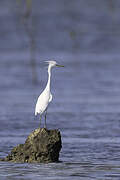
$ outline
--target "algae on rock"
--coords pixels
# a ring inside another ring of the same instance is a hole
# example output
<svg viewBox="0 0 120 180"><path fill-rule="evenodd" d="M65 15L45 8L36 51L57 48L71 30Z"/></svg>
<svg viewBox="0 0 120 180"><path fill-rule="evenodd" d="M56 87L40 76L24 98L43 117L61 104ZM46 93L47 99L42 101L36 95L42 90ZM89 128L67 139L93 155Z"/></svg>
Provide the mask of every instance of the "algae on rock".
<svg viewBox="0 0 120 180"><path fill-rule="evenodd" d="M59 161L59 153L61 149L62 145L61 139L61 135L59 130L48 130L44 128L39 128L37 129L36 129L29 135L24 144L20 144L13 148L11 152L8 156L3 159L0 160L4 161L19 162L25 163L26 162L31 163L35 162L42 163L56 162Z"/></svg>

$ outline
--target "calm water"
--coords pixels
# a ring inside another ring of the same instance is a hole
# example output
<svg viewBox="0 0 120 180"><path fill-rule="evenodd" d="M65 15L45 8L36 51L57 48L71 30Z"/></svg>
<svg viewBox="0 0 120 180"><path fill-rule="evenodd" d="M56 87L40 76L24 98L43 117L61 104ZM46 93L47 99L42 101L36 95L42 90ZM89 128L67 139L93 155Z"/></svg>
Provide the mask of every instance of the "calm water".
<svg viewBox="0 0 120 180"><path fill-rule="evenodd" d="M82 55L73 59L69 57L65 56L66 61L61 63L66 65L64 69L54 69L52 72L52 85L53 101L50 106L48 112L48 117L47 122L50 129L55 128L59 128L62 136L63 147L60 156L60 163L46 164L18 164L3 162L0 163L0 176L3 180L6 177L14 179L39 179L40 177L43 179L68 179L91 179L96 178L115 179L120 177L120 98L120 65L119 56L115 56L99 55L100 61L96 60L96 55ZM12 53L11 56L11 63L9 66L9 62L1 62L1 74L0 78L1 84L1 90L0 97L1 101L0 118L0 157L6 156L14 146L20 143L24 143L26 138L32 130L38 127L39 123L38 119L34 119L34 108L37 97L45 85L45 81L47 80L47 70L45 66L38 67L39 81L39 85L33 85L30 80L28 64L23 59L23 62L19 61L16 64L12 59Z"/></svg>
<svg viewBox="0 0 120 180"><path fill-rule="evenodd" d="M10 152L12 148L18 144L23 143L32 130L39 126L39 120L34 118L34 110L36 101L38 96L45 86L47 79L47 69L43 60L53 57L66 67L62 68L54 68L52 72L52 87L53 101L49 107L47 121L49 129L53 129L58 128L61 132L63 146L60 155L60 163L42 164L17 164L5 162L0 162L0 179L4 180L8 179L17 180L49 179L54 180L62 179L89 180L95 179L120 180L120 59L119 46L120 40L118 31L119 27L118 21L119 19L118 12L119 6L110 4L109 8L103 1L95 6L86 4L81 0L81 8L78 8L80 4L71 2L70 4L54 3L55 8L53 10L48 0L46 5L41 0L41 11L36 7L37 18L36 23L39 29L37 41L38 47L36 58L37 64L38 84L34 85L32 82L32 73L30 65L29 56L27 48L25 49L23 34L17 34L14 27L16 20L13 16L15 12L12 8L6 5L9 1L1 1L1 6L4 11L0 11L1 24L0 37L1 41L0 48L0 137L0 157L4 157ZM8 24L4 23L6 18L10 18ZM82 29L80 34L77 34L81 25ZM10 33L4 36L5 30ZM111 25L111 16L114 27ZM40 23L37 22L40 16ZM104 10L100 15L101 9ZM80 13L81 20L78 18ZM51 34L47 33L50 29ZM87 14L83 11L86 9ZM99 10L99 14L95 13ZM71 33L71 40L69 35Z"/></svg>

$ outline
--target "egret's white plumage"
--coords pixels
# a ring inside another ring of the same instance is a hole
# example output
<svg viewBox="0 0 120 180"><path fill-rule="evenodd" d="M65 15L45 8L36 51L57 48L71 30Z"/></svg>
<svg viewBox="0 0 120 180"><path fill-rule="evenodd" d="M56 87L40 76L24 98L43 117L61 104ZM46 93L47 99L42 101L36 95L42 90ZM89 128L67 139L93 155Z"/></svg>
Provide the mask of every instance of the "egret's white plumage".
<svg viewBox="0 0 120 180"><path fill-rule="evenodd" d="M38 98L35 109L35 116L38 114L40 114L40 124L41 122L41 116L46 110L45 117L45 129L46 127L46 116L48 104L52 101L52 95L50 91L51 74L51 68L55 66L59 67L63 67L65 66L58 65L56 61L45 61L49 64L48 67L48 81L46 87L43 92L42 92Z"/></svg>

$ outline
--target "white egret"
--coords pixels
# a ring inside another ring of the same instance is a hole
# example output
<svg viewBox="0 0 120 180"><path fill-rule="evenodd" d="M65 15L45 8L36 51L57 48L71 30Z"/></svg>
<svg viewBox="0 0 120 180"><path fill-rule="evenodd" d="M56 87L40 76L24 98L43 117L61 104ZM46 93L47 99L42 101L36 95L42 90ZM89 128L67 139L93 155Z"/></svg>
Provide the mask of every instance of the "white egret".
<svg viewBox="0 0 120 180"><path fill-rule="evenodd" d="M42 115L45 111L45 121L44 128L46 128L46 121L47 109L49 104L52 100L52 95L50 90L51 76L51 71L52 67L65 67L61 65L58 65L56 61L46 61L48 64L48 80L47 84L45 88L38 98L35 109L35 116L38 114L40 114L40 124L41 126L41 121Z"/></svg>

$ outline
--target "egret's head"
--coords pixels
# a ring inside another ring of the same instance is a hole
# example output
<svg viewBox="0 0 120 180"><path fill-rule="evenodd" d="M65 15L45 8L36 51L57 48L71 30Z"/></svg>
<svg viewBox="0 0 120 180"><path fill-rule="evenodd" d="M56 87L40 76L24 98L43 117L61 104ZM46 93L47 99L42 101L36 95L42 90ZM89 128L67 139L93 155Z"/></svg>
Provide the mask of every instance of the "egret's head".
<svg viewBox="0 0 120 180"><path fill-rule="evenodd" d="M65 67L61 65L58 65L56 61L52 60L50 61L46 61L49 65L51 67L55 67L53 66L60 67Z"/></svg>

